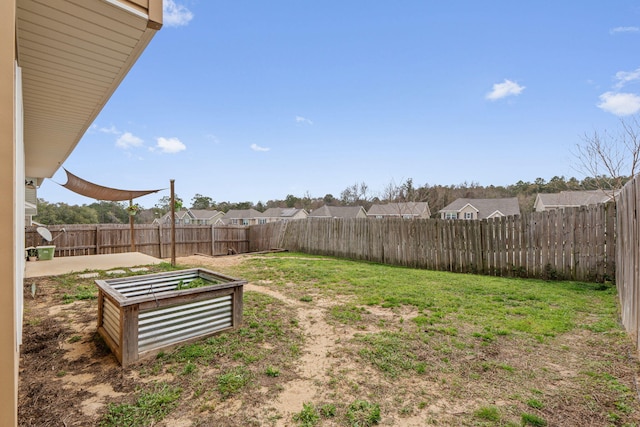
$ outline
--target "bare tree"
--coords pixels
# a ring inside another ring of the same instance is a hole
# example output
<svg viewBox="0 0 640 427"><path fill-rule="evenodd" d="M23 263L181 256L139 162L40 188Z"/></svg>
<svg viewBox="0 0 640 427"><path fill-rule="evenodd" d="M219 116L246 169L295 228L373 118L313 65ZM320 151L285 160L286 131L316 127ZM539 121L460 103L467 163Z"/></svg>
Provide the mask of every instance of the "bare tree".
<svg viewBox="0 0 640 427"><path fill-rule="evenodd" d="M407 179L400 186L392 179L384 188L381 194L380 199L388 204L393 205L397 211L398 216L403 217L414 212L419 203L427 201L426 193L419 188L414 186L412 177Z"/></svg>
<svg viewBox="0 0 640 427"><path fill-rule="evenodd" d="M595 179L599 188L612 194L623 186L626 181L634 176L638 171L640 156L640 120L638 115L627 119L620 119L621 127L615 135L606 131L602 132L594 131L592 135L585 133L582 139L582 143L576 145L576 151L574 155L577 161L575 168L577 171Z"/></svg>
<svg viewBox="0 0 640 427"><path fill-rule="evenodd" d="M354 206L359 205L364 205L368 204L369 200L368 187L365 182L358 183L356 182L341 192L341 200L344 205Z"/></svg>
<svg viewBox="0 0 640 427"><path fill-rule="evenodd" d="M396 183L393 179L385 186L380 195L380 200L388 203L395 202L398 200L400 193L400 186L396 184Z"/></svg>

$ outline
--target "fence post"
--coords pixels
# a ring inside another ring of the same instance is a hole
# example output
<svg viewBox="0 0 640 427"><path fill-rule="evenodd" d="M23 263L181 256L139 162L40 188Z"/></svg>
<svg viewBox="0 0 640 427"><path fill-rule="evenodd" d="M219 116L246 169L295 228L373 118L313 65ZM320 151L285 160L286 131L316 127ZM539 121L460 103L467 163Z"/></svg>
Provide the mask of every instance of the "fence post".
<svg viewBox="0 0 640 427"><path fill-rule="evenodd" d="M211 226L211 254L212 256L215 255L215 226L213 223Z"/></svg>
<svg viewBox="0 0 640 427"><path fill-rule="evenodd" d="M100 225L98 224L96 225L95 240L95 253L96 255L100 254Z"/></svg>

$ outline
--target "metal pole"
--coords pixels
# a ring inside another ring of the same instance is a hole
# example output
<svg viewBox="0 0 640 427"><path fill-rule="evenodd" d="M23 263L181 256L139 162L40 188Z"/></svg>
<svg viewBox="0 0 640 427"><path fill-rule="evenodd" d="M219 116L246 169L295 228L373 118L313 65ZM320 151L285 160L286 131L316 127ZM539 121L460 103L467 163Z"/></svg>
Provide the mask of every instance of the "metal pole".
<svg viewBox="0 0 640 427"><path fill-rule="evenodd" d="M175 208L174 210L175 204L175 197L174 186L175 180L171 178L170 183L170 200L171 222L171 264L174 268L176 263L175 248Z"/></svg>
<svg viewBox="0 0 640 427"><path fill-rule="evenodd" d="M130 241L131 245L130 252L135 252L135 240L134 219L134 215L129 215L130 230L131 236ZM132 198L130 200L130 207L133 205Z"/></svg>

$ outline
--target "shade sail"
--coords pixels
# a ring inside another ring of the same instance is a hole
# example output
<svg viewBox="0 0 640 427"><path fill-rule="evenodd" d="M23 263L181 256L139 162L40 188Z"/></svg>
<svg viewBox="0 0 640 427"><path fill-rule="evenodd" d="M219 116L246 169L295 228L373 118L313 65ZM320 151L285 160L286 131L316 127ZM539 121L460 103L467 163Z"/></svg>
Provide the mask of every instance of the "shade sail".
<svg viewBox="0 0 640 427"><path fill-rule="evenodd" d="M163 190L162 189L152 190L124 190L107 187L92 183L76 176L63 168L67 175L67 182L61 185L69 190L87 197L103 201L125 201L130 200Z"/></svg>

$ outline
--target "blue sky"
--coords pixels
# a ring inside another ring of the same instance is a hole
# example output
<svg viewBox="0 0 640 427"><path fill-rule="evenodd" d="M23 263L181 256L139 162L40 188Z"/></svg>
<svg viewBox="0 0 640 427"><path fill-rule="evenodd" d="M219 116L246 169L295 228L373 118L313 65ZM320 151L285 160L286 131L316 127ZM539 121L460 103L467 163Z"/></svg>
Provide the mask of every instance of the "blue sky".
<svg viewBox="0 0 640 427"><path fill-rule="evenodd" d="M585 133L618 130L620 119L640 112L640 3L630 0L567 2L381 0L263 1L165 0L165 23L63 166L73 173L98 184L132 190L168 188L170 179L175 179L176 193L188 204L198 192L218 202L283 200L287 195L321 197L329 193L337 197L347 186L365 181L372 195L381 194L386 186L412 178L415 185L476 182L482 185L505 185L558 175L582 177L575 169L574 149ZM40 187L38 196L52 203L89 204L93 201L57 185L66 181L62 169ZM136 200L145 207L152 207L168 190Z"/></svg>

